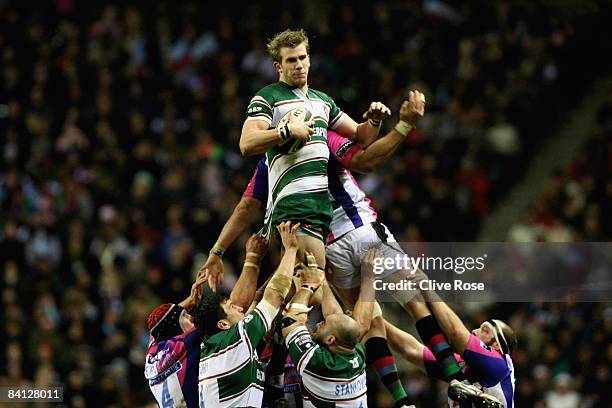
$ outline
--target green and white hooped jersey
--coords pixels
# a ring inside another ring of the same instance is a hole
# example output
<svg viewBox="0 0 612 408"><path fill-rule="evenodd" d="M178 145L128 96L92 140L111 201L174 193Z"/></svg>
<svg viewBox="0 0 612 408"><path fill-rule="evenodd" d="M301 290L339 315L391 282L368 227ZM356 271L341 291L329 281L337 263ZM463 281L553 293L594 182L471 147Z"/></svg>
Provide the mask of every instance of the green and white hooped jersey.
<svg viewBox="0 0 612 408"><path fill-rule="evenodd" d="M337 106L331 97L322 92L309 88L305 94L299 89L280 81L263 88L251 99L247 111L247 121L256 120L265 121L270 128L274 128L285 114L294 108L306 108L312 113L315 133L311 136L311 140L294 153L289 151L291 143L270 148L266 153L268 168L268 209L266 215L266 224L270 223L274 225L284 219L279 219L287 215L285 211L276 212L278 205L284 198L297 195L308 195L319 198L324 196L328 190L327 167L329 156L329 149L327 145L327 129L334 129L347 117ZM308 224L308 216L304 216L303 224ZM303 216L307 208L303 208L300 216ZM321 211L313 206L312 211ZM313 213L310 217L317 216ZM329 209L331 215L331 205Z"/></svg>
<svg viewBox="0 0 612 408"><path fill-rule="evenodd" d="M333 353L325 347L319 346L312 338L306 327L302 325L289 332L285 340L290 354L297 367L298 371L302 377L304 407L331 408L367 408L367 390L365 354L365 349L359 342L352 354L343 354Z"/></svg>
<svg viewBox="0 0 612 408"><path fill-rule="evenodd" d="M265 377L256 350L257 345L271 326L274 308L262 301L255 309L242 320L227 330L212 336L201 344L198 381L199 407L225 408L230 407L258 407L262 405Z"/></svg>

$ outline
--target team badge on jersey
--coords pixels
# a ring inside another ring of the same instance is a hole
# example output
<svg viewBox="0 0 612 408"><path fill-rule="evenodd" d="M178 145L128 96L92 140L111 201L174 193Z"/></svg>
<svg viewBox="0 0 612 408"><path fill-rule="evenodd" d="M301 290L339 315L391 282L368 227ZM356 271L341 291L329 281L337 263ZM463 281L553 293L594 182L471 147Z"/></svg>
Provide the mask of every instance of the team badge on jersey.
<svg viewBox="0 0 612 408"><path fill-rule="evenodd" d="M304 334L297 338L294 342L294 343L299 350L303 353L314 347L316 344L312 339L309 334Z"/></svg>

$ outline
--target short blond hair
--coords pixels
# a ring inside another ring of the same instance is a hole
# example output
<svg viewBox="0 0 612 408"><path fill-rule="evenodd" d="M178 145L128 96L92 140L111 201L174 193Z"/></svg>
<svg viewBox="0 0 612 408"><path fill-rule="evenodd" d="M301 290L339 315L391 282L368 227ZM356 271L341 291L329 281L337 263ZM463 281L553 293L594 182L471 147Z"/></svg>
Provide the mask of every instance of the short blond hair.
<svg viewBox="0 0 612 408"><path fill-rule="evenodd" d="M275 62L282 62L280 51L282 47L294 48L305 42L305 44L308 55L310 51L309 42L306 32L302 29L294 30L287 29L279 33L278 33L268 42L267 47L268 52Z"/></svg>

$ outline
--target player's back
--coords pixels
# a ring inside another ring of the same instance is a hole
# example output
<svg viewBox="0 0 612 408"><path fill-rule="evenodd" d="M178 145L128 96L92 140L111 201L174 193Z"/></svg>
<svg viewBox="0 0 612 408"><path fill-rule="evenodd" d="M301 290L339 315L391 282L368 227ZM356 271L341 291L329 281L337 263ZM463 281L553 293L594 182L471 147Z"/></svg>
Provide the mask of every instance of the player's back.
<svg viewBox="0 0 612 408"><path fill-rule="evenodd" d="M271 318L259 305L255 310L229 329L213 335L202 344L199 367L198 392L203 405L217 408L234 407L258 407L262 404L265 377L259 361L256 349L257 345L271 324Z"/></svg>
<svg viewBox="0 0 612 408"><path fill-rule="evenodd" d="M198 366L201 336L196 329L164 341L154 343L151 338L145 361L145 377L148 381L151 391L160 407L173 407L180 406L189 408L198 406L197 386Z"/></svg>
<svg viewBox="0 0 612 408"><path fill-rule="evenodd" d="M354 352L350 354L344 354L334 353L324 347L318 346L311 356L298 364L302 376L304 403L304 407L318 407L322 406L339 408L344 407L367 407L367 383L365 369L365 352L362 345L358 344Z"/></svg>

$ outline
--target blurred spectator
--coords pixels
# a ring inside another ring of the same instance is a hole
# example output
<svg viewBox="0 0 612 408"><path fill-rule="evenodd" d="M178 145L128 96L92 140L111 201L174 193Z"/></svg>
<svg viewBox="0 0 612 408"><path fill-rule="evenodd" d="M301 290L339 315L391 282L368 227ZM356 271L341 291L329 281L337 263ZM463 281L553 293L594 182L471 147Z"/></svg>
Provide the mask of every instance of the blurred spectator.
<svg viewBox="0 0 612 408"><path fill-rule="evenodd" d="M579 408L580 404L580 395L572 389L573 381L572 376L566 373L560 373L553 380L554 390L548 392L546 396L546 408Z"/></svg>

